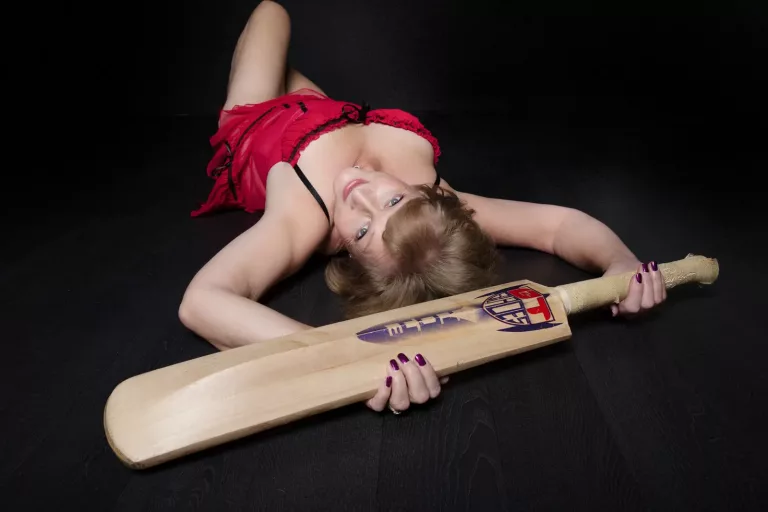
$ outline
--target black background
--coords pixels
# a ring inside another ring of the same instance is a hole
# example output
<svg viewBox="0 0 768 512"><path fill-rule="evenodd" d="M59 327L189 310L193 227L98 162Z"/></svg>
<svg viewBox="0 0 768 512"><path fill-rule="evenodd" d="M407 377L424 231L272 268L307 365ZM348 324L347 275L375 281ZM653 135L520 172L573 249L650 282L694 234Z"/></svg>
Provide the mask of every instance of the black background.
<svg viewBox="0 0 768 512"><path fill-rule="evenodd" d="M713 287L676 289L656 314L630 323L601 312L572 319L572 340L455 375L436 402L397 417L352 406L140 473L123 468L104 440L101 411L113 387L132 375L213 352L213 348L183 328L175 315L182 293L193 275L217 250L259 218L239 212L192 220L188 213L206 198L210 185L205 170L234 45L254 3L238 1L45 6L35 13L7 18L23 33L7 42L8 93L2 267L4 353L0 375L3 440L0 461L0 490L9 510L47 510L66 506L81 510L596 510L764 510L766 506L766 362L763 174L768 164L765 140L768 40L765 14L756 5L667 5L639 12L586 5L416 1L364 2L284 2L294 20L290 61L334 97L414 111L434 133L444 149L440 172L458 189L486 195L575 206L608 223L642 260L671 261L691 252L719 258L722 276ZM341 320L339 304L322 283L322 261L316 261L270 294L269 305L306 323L321 325ZM520 249L503 249L506 262L498 282L527 279L554 286L590 276L553 257Z"/></svg>

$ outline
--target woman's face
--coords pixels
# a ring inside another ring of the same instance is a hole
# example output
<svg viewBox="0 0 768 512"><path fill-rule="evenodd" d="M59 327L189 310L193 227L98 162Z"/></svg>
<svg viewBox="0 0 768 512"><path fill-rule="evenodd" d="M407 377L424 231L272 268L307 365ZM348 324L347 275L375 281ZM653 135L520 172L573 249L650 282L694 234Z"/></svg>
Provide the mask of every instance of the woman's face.
<svg viewBox="0 0 768 512"><path fill-rule="evenodd" d="M334 210L334 235L342 242L340 246L346 248L353 257L361 258L364 262L386 266L391 264L383 244L382 235L390 217L409 200L415 197L415 189L402 181L386 173L351 167L340 172L334 182L335 205Z"/></svg>

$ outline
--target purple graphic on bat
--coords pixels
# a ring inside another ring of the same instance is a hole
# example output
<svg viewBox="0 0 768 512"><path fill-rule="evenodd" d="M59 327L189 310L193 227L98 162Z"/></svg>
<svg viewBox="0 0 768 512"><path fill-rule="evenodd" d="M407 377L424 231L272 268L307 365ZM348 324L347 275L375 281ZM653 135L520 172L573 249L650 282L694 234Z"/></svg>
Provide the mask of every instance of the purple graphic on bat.
<svg viewBox="0 0 768 512"><path fill-rule="evenodd" d="M376 325L357 333L358 338L363 341L376 343L399 340L441 330L448 330L461 326L493 319L507 326L498 331L511 332L529 331L553 327L561 323L556 322L552 311L546 300L547 294L542 294L527 285L518 285L478 297L485 299L482 303L428 314L424 316L397 320L389 323Z"/></svg>
<svg viewBox="0 0 768 512"><path fill-rule="evenodd" d="M370 342L380 342L391 341L438 330L449 329L458 325L470 322L477 323L484 314L481 308L475 307L466 307L457 309L437 312L422 317L399 320L384 324L379 324L357 333L359 340Z"/></svg>

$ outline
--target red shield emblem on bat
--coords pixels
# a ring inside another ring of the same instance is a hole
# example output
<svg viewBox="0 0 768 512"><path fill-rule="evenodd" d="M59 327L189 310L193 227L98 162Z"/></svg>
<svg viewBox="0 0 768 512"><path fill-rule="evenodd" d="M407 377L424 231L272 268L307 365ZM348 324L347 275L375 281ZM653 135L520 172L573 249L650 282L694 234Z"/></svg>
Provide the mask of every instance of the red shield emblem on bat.
<svg viewBox="0 0 768 512"><path fill-rule="evenodd" d="M543 294L527 285L520 285L486 295L482 307L485 313L496 320L510 326L500 331L529 331L553 327L559 325L555 320L553 312L546 299L549 294Z"/></svg>

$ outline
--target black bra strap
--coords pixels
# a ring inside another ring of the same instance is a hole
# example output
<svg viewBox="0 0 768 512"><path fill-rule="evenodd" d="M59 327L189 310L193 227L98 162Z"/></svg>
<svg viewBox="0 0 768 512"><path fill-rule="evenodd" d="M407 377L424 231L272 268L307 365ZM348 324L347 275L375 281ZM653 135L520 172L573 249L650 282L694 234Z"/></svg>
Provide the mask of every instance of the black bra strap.
<svg viewBox="0 0 768 512"><path fill-rule="evenodd" d="M317 201L328 219L330 224L330 218L329 213L322 199L315 189L306 177L297 164L294 168L298 176L314 197Z"/></svg>
<svg viewBox="0 0 768 512"><path fill-rule="evenodd" d="M294 165L294 169L300 179L310 192L316 200L322 209L330 224L330 218L329 213L321 197L300 168L298 164ZM435 183L434 181L433 187L438 187L441 181L440 173L437 173Z"/></svg>

